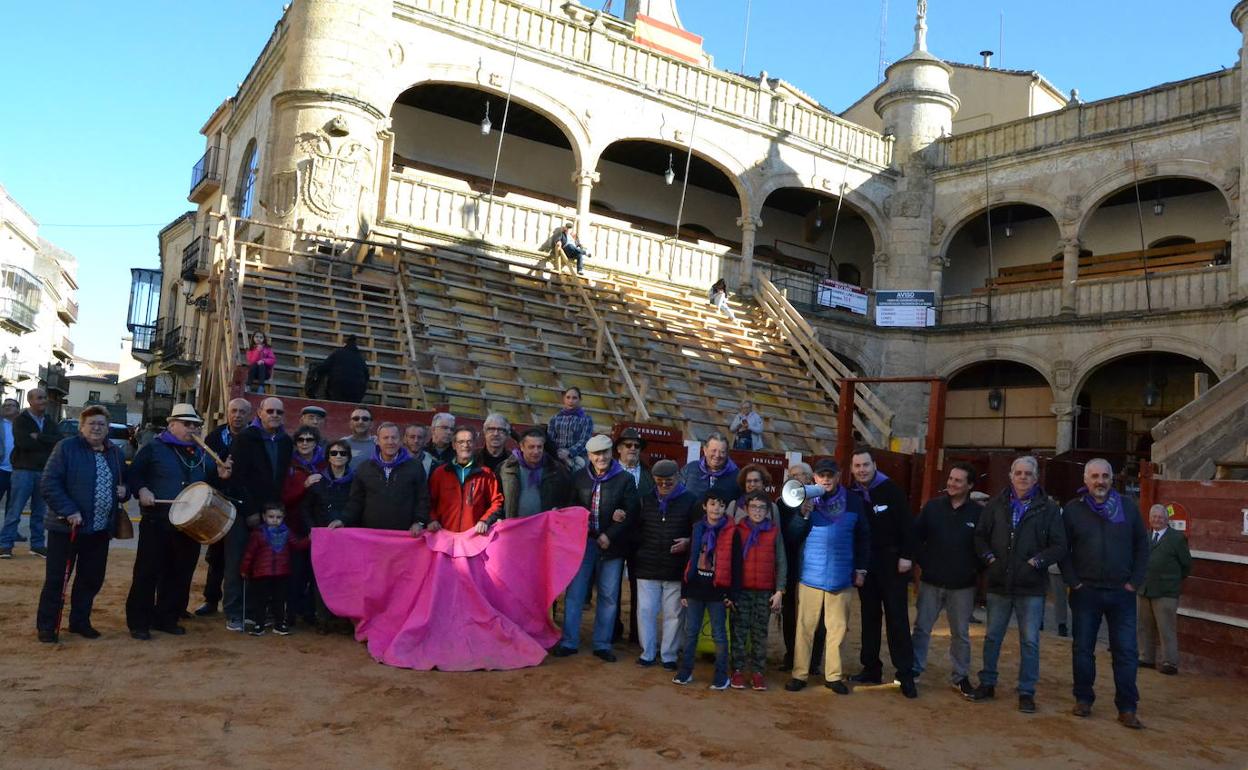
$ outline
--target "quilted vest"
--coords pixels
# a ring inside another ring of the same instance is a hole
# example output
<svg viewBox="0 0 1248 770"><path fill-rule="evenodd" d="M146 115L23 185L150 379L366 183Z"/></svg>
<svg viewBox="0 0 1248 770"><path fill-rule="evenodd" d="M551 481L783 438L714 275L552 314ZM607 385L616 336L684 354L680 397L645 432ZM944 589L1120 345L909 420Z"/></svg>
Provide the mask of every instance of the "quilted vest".
<svg viewBox="0 0 1248 770"><path fill-rule="evenodd" d="M742 588L746 590L771 592L775 590L776 571L775 556L775 541L779 534L778 527L773 526L771 530L760 532L755 545L744 555L743 564ZM746 520L742 520L736 527L743 547L750 534L750 530Z"/></svg>
<svg viewBox="0 0 1248 770"><path fill-rule="evenodd" d="M826 591L840 591L851 586L854 567L853 543L854 539L853 531L859 515L856 511L847 509L832 524L812 527L803 547L800 581L804 585Z"/></svg>

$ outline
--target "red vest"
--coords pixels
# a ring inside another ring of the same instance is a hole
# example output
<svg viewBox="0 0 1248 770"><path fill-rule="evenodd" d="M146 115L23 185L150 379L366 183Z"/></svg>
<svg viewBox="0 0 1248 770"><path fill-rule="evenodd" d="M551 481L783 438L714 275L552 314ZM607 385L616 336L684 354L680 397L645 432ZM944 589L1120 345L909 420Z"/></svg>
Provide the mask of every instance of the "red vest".
<svg viewBox="0 0 1248 770"><path fill-rule="evenodd" d="M775 591L776 571L775 557L776 539L778 535L778 527L773 523L772 529L759 533L756 542L744 556L741 586L743 590L764 591L771 593ZM737 530L743 548L751 533L746 518L737 524Z"/></svg>
<svg viewBox="0 0 1248 770"><path fill-rule="evenodd" d="M713 585L718 588L732 588L732 556L735 527L726 524L716 539Z"/></svg>

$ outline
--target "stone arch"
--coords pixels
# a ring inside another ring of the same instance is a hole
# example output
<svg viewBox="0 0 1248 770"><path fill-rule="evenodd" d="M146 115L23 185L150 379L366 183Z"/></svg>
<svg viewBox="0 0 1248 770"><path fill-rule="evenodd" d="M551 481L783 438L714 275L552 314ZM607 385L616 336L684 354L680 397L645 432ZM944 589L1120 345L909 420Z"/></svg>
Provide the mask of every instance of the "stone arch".
<svg viewBox="0 0 1248 770"><path fill-rule="evenodd" d="M1056 196L1030 188L1018 186L1000 188L993 188L992 193L991 209L1011 205L1028 205L1040 208L1049 213L1058 225L1060 231L1064 230L1063 221L1064 205ZM967 195L962 203L952 210L943 214L937 214L937 218L944 222L945 226L937 253L946 258L948 250L956 234L976 217L982 216L989 206L981 195Z"/></svg>
<svg viewBox="0 0 1248 770"><path fill-rule="evenodd" d="M1079 356L1080 364L1076 369L1072 378L1073 385L1069 392L1070 404L1074 403L1092 375L1104 366L1119 358L1134 354L1144 354L1153 352L1178 354L1198 361L1206 366L1221 380L1230 373L1227 368L1222 366L1224 352L1198 339L1171 334L1139 333L1124 337L1115 338L1090 348Z"/></svg>
<svg viewBox="0 0 1248 770"><path fill-rule="evenodd" d="M718 145L699 136L694 139L693 155L719 170L729 181L735 190L744 216L751 202L750 191L744 181L745 168L734 155ZM591 149L586 155L586 164L592 163L592 167L596 168L603 152L609 147L620 142L647 142L672 148L673 152L687 152L690 146L659 135L647 135L643 133L630 133L630 134L596 138Z"/></svg>
<svg viewBox="0 0 1248 770"><path fill-rule="evenodd" d="M818 333L818 339L827 349L848 365L851 361L859 365L866 376L877 376L881 375L880 359L879 355L872 355L865 344L863 338L851 338L846 335L834 335L826 333Z"/></svg>
<svg viewBox="0 0 1248 770"><path fill-rule="evenodd" d="M935 367L936 374L950 380L959 372L973 365L995 360L1011 362L1027 366L1040 374L1056 398L1060 391L1053 379L1049 358L1042 354L1019 345L1005 344L994 345L994 355L988 357L982 348L969 349L954 355Z"/></svg>
<svg viewBox="0 0 1248 770"><path fill-rule="evenodd" d="M1163 178L1183 178L1206 182L1221 194L1229 212L1237 211L1237 202L1232 196L1238 188L1237 182L1228 188L1229 182L1211 161L1192 159L1166 159L1147 163L1149 170L1148 176L1138 178L1140 183ZM1084 208L1079 212L1076 234L1082 240L1088 224L1100 208L1102 203L1116 193L1137 182L1135 168L1125 167L1108 173L1091 183L1079 196Z"/></svg>
<svg viewBox="0 0 1248 770"><path fill-rule="evenodd" d="M778 190L785 188L794 188L807 189L817 194L838 197L837 193L812 184L809 174L802 174L795 171L788 171L767 176L755 186L749 210L743 211L743 215L758 217L769 196ZM843 200L853 207L866 223L871 234L877 252L887 251L887 238L888 228L884 225L886 218L880 205L860 191L861 188L848 188Z"/></svg>

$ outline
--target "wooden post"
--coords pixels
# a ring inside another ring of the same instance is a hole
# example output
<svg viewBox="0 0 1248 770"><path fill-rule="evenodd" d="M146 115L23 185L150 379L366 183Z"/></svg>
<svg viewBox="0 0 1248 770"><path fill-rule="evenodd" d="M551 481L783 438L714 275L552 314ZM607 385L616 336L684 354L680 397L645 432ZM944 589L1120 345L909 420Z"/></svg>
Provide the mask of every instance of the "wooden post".
<svg viewBox="0 0 1248 770"><path fill-rule="evenodd" d="M853 422L855 391L855 384L846 378L839 381L840 391L838 409L836 458L841 470L843 479L848 472L854 446L853 429Z"/></svg>
<svg viewBox="0 0 1248 770"><path fill-rule="evenodd" d="M429 403L420 378L420 373L416 366L416 349L414 341L414 337L405 290L406 274L403 258L403 247L402 236L400 232L398 240L399 249L396 261L398 270L397 277L398 296L407 344L409 359L408 373L409 379L417 395L420 408L428 408Z"/></svg>
<svg viewBox="0 0 1248 770"><path fill-rule="evenodd" d="M941 378L931 381L929 401L928 426L925 444L925 455L923 475L923 493L929 499L935 495L940 485L941 456L943 444L943 433L947 392L947 381Z"/></svg>

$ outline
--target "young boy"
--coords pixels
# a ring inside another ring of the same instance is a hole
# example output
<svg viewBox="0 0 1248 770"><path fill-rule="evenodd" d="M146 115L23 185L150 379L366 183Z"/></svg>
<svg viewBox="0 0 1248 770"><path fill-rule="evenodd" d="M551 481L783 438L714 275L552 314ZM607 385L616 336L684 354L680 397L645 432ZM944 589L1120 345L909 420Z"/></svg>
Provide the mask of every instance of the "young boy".
<svg viewBox="0 0 1248 770"><path fill-rule="evenodd" d="M291 571L291 549L300 547L301 541L292 534L284 522L285 513L281 503L272 503L265 506L261 526L252 532L240 565L240 572L246 581L248 634L261 637L264 633L266 614L271 614L273 621L273 632L279 635L288 635L290 631L286 619L286 602Z"/></svg>
<svg viewBox="0 0 1248 770"><path fill-rule="evenodd" d="M733 548L733 528L726 514L729 497L720 489L712 488L703 495L703 517L694 524L690 549L690 558L682 581L681 605L686 608L685 626L686 643L677 674L672 681L679 685L687 685L693 682L692 672L704 615L709 613L715 649L715 671L710 689L723 690L729 687L726 618L728 609L732 607L738 584L736 578L740 573L740 551Z"/></svg>
<svg viewBox="0 0 1248 770"><path fill-rule="evenodd" d="M740 591L731 612L733 674L730 681L732 689L744 689L747 648L749 646L750 685L753 690L762 691L767 689L763 674L766 660L768 626L771 615L780 613L787 576L787 565L783 539L777 525L770 517L771 501L763 491L754 491L745 496L746 516L735 526L734 547L740 554Z"/></svg>

